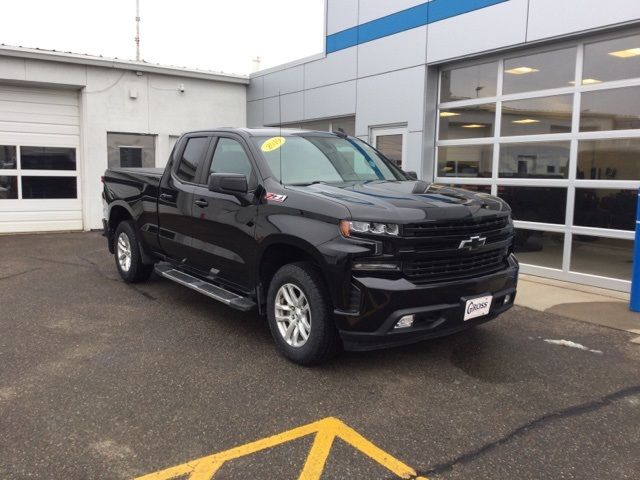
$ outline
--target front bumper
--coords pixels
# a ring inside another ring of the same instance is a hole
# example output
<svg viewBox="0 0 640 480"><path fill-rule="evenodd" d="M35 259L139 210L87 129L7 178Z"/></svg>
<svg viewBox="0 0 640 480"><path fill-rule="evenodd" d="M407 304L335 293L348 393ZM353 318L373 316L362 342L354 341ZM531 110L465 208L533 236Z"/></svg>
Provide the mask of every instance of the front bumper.
<svg viewBox="0 0 640 480"><path fill-rule="evenodd" d="M451 334L493 319L513 306L517 288L518 264L512 255L508 261L508 267L499 272L481 277L459 281L422 285L416 285L404 279L390 279L367 277L354 277L353 285L361 292L360 308L358 313L336 312L337 323L345 349L355 351L369 350L404 345ZM464 307L468 299L493 294L492 304L488 315L470 320L464 321ZM397 322L403 315L414 314L416 320L411 328L393 329Z"/></svg>

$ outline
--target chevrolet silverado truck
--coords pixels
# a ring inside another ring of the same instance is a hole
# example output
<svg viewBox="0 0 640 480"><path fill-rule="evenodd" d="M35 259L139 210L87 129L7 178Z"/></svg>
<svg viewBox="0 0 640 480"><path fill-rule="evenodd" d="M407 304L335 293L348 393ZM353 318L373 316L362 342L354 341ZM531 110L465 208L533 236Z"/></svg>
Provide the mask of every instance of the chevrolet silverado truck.
<svg viewBox="0 0 640 480"><path fill-rule="evenodd" d="M304 365L322 363L341 350L365 350L402 345L454 333L492 319L514 305L519 265L513 255L514 230L509 206L498 197L418 181L414 172L403 172L365 141L339 133L273 129L222 129L186 133L177 141L165 169L109 168L103 178L104 234L120 275L125 282L144 282L153 272L241 311L256 310L267 319L274 341L284 357Z"/></svg>

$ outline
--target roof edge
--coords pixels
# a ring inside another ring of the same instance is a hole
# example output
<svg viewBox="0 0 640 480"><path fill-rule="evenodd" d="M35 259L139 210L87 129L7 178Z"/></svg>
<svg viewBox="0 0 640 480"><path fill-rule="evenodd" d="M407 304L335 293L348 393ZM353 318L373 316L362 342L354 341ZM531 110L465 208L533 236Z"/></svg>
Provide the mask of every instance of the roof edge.
<svg viewBox="0 0 640 480"><path fill-rule="evenodd" d="M0 45L0 56L31 59L108 68L161 74L174 76L248 85L250 77L242 75L222 73L160 65L151 64L144 62L79 54L67 52L62 52L33 48L17 47Z"/></svg>

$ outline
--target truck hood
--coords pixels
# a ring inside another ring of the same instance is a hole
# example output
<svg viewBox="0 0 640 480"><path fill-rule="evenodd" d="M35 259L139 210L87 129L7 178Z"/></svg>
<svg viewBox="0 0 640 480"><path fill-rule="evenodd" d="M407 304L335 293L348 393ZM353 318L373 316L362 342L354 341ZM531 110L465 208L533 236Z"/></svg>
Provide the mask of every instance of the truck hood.
<svg viewBox="0 0 640 480"><path fill-rule="evenodd" d="M308 186L292 186L286 187L308 195L331 200L345 206L351 213L352 219L384 222L407 223L424 221L464 219L510 211L509 206L499 198L490 195L418 181L371 181L337 186L321 183Z"/></svg>

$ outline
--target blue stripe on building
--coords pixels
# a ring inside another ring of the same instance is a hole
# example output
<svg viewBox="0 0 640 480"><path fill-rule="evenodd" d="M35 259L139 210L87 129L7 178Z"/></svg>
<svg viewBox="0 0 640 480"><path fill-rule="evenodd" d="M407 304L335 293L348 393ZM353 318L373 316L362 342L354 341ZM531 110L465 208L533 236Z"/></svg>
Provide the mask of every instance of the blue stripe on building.
<svg viewBox="0 0 640 480"><path fill-rule="evenodd" d="M326 53L331 53L364 43L415 28L501 3L509 0L433 0L416 6L327 36L326 41Z"/></svg>

